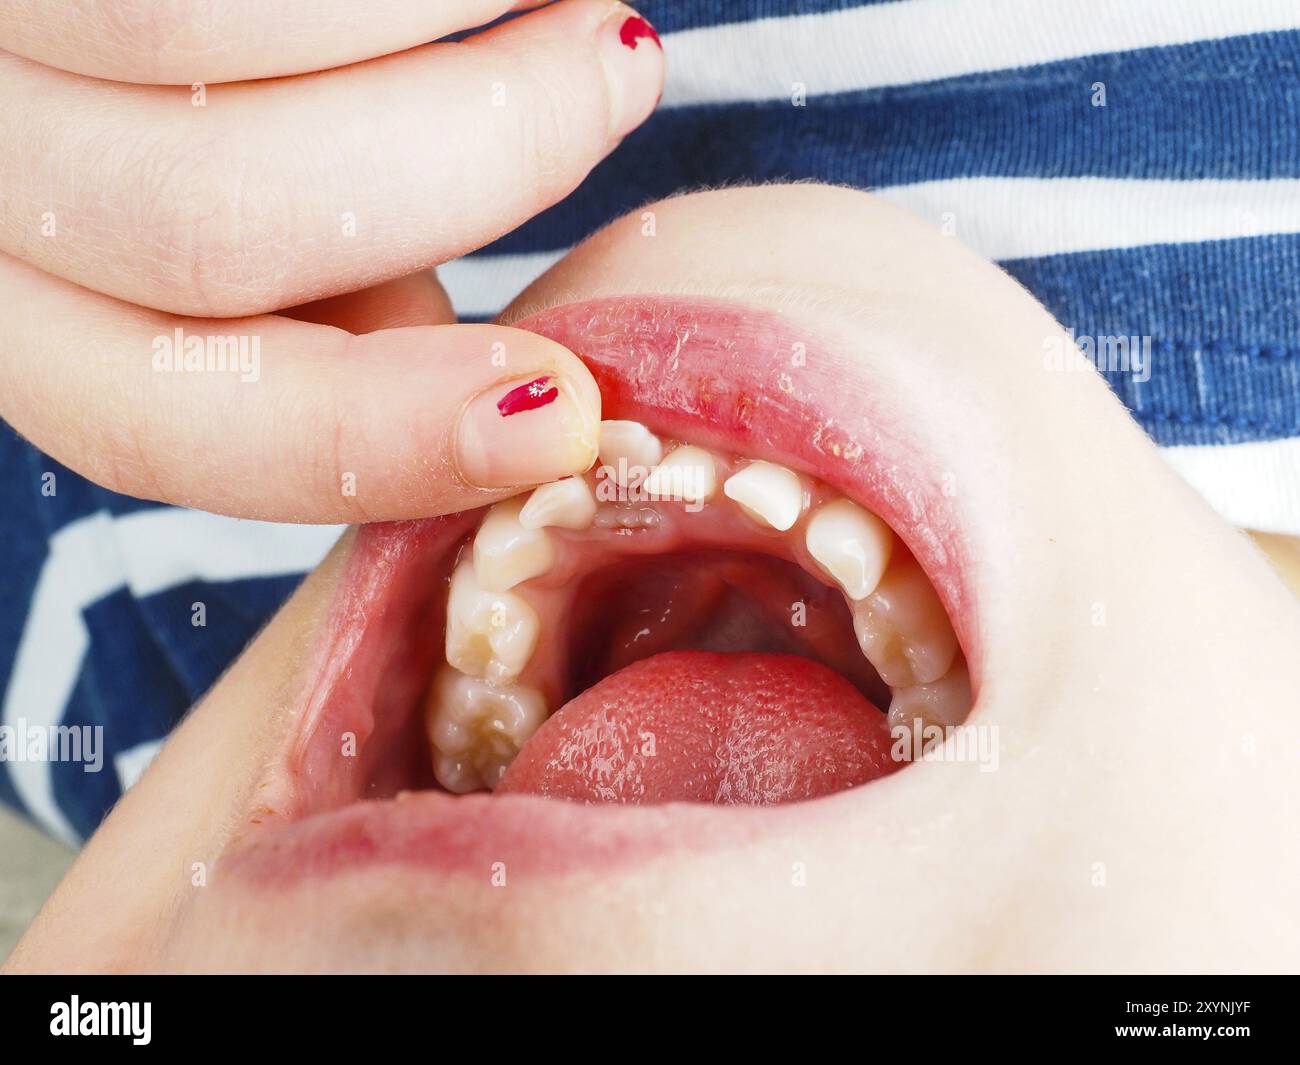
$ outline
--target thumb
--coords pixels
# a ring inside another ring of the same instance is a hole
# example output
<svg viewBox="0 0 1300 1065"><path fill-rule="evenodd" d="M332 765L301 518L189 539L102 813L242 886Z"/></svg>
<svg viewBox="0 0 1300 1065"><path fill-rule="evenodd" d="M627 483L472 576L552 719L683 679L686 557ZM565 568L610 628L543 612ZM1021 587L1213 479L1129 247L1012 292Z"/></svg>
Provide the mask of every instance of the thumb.
<svg viewBox="0 0 1300 1065"><path fill-rule="evenodd" d="M553 341L516 329L490 325L411 326L356 336L339 329L272 316L217 320L191 319L148 312L72 285L0 255L0 287L12 291L18 311L0 323L0 414L41 449L90 479L122 493L243 517L309 523L369 521L429 516L476 507L542 482L585 471L596 460L601 398L591 375L576 356Z"/></svg>

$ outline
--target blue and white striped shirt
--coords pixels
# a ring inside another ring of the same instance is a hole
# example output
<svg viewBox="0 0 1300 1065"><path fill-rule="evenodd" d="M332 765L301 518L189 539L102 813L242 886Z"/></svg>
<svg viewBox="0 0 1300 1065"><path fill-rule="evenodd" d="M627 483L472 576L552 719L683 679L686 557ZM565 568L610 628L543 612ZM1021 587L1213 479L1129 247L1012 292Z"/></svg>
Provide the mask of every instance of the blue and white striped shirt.
<svg viewBox="0 0 1300 1065"><path fill-rule="evenodd" d="M1151 338L1150 373L1108 372L1110 383L1173 464L1230 522L1300 535L1300 1L1284 0L646 0L638 6L663 35L670 68L662 106L573 195L490 247L439 270L462 318L487 318L584 236L625 211L682 189L729 183L813 179L867 188L938 223L1016 276L1079 338ZM5 725L103 725L104 771L90 774L73 762L0 762L0 801L16 806L68 841L84 838L141 771L163 738L330 546L339 530L237 521L133 500L96 488L2 429L0 433L0 542L9 561L0 573L0 687ZM195 602L205 603L206 625L190 623ZM58 492L42 492L52 471Z"/></svg>

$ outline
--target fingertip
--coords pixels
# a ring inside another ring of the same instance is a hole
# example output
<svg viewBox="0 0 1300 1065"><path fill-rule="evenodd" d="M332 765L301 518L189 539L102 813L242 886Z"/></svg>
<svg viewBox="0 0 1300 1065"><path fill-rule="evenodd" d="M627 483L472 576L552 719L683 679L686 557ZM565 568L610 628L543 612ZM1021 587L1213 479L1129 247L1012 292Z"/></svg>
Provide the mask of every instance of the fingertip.
<svg viewBox="0 0 1300 1065"><path fill-rule="evenodd" d="M555 340L517 328L509 327L510 333L523 335L529 338L529 343L537 346L537 350L551 360L556 372L574 392L586 413L592 418L592 424L597 430L601 419L602 399L598 384L586 364L579 355Z"/></svg>
<svg viewBox="0 0 1300 1065"><path fill-rule="evenodd" d="M662 42L650 22L626 4L619 2L614 4L597 28L598 43L609 94L610 140L617 141L640 125L651 115L662 95L666 66Z"/></svg>
<svg viewBox="0 0 1300 1065"><path fill-rule="evenodd" d="M477 488L503 488L532 485L584 472L596 461L602 405L598 387L588 368L576 355L558 343L525 331L504 327L492 327L498 331L491 345L503 374L466 403L455 432L455 463L466 483Z"/></svg>

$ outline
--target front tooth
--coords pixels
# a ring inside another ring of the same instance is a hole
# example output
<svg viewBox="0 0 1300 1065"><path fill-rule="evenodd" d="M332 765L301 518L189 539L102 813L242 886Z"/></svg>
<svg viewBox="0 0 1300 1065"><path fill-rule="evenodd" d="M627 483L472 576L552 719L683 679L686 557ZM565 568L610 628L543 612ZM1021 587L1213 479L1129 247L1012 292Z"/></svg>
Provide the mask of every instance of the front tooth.
<svg viewBox="0 0 1300 1065"><path fill-rule="evenodd" d="M508 592L493 593L482 588L470 563L462 563L453 574L448 598L445 649L447 662L463 673L498 683L508 683L514 680L524 668L536 647L540 631L540 622L534 609L518 595Z"/></svg>
<svg viewBox="0 0 1300 1065"><path fill-rule="evenodd" d="M600 464L608 470L607 475L625 488L630 482L638 480L659 463L663 453L662 445L658 437L641 423L623 420L607 420L601 422L599 452Z"/></svg>
<svg viewBox="0 0 1300 1065"><path fill-rule="evenodd" d="M877 587L889 561L892 547L892 533L886 524L874 515L847 499L837 499L818 508L810 518L806 532L806 545L810 554L841 587L852 601L862 600Z"/></svg>
<svg viewBox="0 0 1300 1065"><path fill-rule="evenodd" d="M717 484L716 465L713 457L707 450L686 444L676 448L657 464L642 485L648 497L659 499L678 499L691 504L703 503L715 497Z"/></svg>
<svg viewBox="0 0 1300 1065"><path fill-rule="evenodd" d="M919 718L923 727L931 725L946 726L960 725L968 716L972 701L969 675L965 662L958 657L943 677L934 682L906 687L894 691L888 714L888 724L891 729L898 726L911 728L914 719Z"/></svg>
<svg viewBox="0 0 1300 1065"><path fill-rule="evenodd" d="M526 527L521 522L522 500L517 497L494 505L480 526L473 544L474 569L480 586L490 591L504 592L521 582L548 571L555 560L555 550L549 534L543 529Z"/></svg>
<svg viewBox="0 0 1300 1065"><path fill-rule="evenodd" d="M597 506L593 493L584 477L575 476L541 485L533 491L519 514L520 525L530 530L553 526L577 530L589 528L595 518Z"/></svg>
<svg viewBox="0 0 1300 1065"><path fill-rule="evenodd" d="M757 520L779 531L786 531L794 525L802 511L804 491L798 475L789 469L773 463L760 460L750 463L724 482L724 493Z"/></svg>
<svg viewBox="0 0 1300 1065"><path fill-rule="evenodd" d="M426 711L426 733L432 746L435 777L442 786L453 793L463 793L484 788L493 789L524 743L547 718L546 705L541 693L528 686L497 687L450 669L444 669L435 683Z"/></svg>
<svg viewBox="0 0 1300 1065"><path fill-rule="evenodd" d="M956 638L940 600L919 566L911 556L892 560L874 593L853 604L854 627L861 649L885 682L893 689L935 682L946 673L956 653Z"/></svg>

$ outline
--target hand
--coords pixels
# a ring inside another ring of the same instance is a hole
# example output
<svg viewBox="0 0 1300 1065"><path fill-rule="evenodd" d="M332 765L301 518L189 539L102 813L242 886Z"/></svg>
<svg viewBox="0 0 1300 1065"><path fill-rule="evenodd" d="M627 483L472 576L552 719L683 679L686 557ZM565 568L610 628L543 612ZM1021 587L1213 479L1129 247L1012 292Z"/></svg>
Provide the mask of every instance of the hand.
<svg viewBox="0 0 1300 1065"><path fill-rule="evenodd" d="M91 479L121 492L242 516L315 523L405 517L458 509L590 464L599 409L596 391L579 361L557 344L500 327L454 326L445 293L424 269L483 245L560 199L655 106L664 66L651 30L627 7L604 0L567 0L455 43L421 43L484 23L505 12L509 0L403 1L359 18L352 3L174 4L0 0L0 112L0 283L9 307L0 328L0 414L42 449ZM543 377L557 400L524 420L491 415L500 397ZM502 443L531 439L531 455Z"/></svg>

